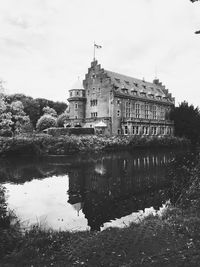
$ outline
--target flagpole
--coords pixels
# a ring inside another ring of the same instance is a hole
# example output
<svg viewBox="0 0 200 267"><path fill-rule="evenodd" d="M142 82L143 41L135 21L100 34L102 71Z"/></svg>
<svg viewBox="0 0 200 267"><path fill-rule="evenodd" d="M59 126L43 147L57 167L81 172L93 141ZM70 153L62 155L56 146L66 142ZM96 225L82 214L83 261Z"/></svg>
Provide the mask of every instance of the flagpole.
<svg viewBox="0 0 200 267"><path fill-rule="evenodd" d="M93 57L94 55L93 60L94 62L95 60L95 40L94 42L94 46Z"/></svg>

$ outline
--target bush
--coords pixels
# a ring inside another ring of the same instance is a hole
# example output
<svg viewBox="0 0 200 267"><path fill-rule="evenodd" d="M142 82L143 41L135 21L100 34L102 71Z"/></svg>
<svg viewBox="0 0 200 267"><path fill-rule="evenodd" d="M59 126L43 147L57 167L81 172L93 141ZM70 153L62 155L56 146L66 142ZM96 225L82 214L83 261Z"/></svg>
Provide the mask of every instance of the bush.
<svg viewBox="0 0 200 267"><path fill-rule="evenodd" d="M62 114L58 116L57 121L57 126L59 127L63 127L64 126L64 122L69 120L69 115L68 114L64 112L63 114L62 112Z"/></svg>
<svg viewBox="0 0 200 267"><path fill-rule="evenodd" d="M43 115L38 121L36 125L36 129L39 131L42 131L48 128L52 127L56 127L56 119L50 115Z"/></svg>

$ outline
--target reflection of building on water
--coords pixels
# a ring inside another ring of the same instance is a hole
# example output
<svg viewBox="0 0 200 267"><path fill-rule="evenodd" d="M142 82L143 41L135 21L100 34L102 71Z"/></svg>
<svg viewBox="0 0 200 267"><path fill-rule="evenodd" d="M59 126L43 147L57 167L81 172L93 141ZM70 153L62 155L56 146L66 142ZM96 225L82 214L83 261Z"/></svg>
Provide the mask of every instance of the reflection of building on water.
<svg viewBox="0 0 200 267"><path fill-rule="evenodd" d="M107 157L103 157L101 161L99 160L93 162L85 167L83 166L76 166L76 168L71 168L69 172L69 203L73 204L77 203L76 207L82 209L92 230L100 230L100 228L104 223L116 218L120 218L139 210L152 206L157 209L161 206L166 199L160 194L159 190L167 186L168 181L166 179L166 170L164 167L172 158L172 154L161 154L158 153L154 155L144 155L136 156L129 154L122 158L121 156L113 155ZM77 202L75 202L77 197L78 197Z"/></svg>

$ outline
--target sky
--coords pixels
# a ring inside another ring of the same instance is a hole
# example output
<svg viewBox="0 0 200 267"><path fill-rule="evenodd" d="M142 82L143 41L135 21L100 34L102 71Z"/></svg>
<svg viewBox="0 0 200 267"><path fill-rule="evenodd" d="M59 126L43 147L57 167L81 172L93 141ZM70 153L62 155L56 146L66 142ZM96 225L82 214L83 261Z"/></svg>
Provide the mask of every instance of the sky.
<svg viewBox="0 0 200 267"><path fill-rule="evenodd" d="M156 75L175 97L177 105L185 100L196 106L200 106L200 35L193 34L196 30L200 30L200 2L192 3L188 0L5 0L0 0L0 76L8 93L23 93L34 98L41 97L57 101L67 101L69 89L79 76L82 81L93 59L93 47L94 41L103 48L96 51L96 58L103 68L137 78L152 82Z"/></svg>

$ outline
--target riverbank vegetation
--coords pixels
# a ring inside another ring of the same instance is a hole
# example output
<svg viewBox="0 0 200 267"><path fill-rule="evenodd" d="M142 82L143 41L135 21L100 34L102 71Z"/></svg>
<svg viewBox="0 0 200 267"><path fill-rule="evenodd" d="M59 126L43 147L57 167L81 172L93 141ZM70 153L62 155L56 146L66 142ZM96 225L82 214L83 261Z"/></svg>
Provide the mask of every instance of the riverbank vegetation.
<svg viewBox="0 0 200 267"><path fill-rule="evenodd" d="M117 228L110 228L100 232L69 232L46 230L39 226L33 226L31 230L20 233L17 224L14 228L7 218L9 214L6 210L6 202L3 190L1 196L2 212L3 216L1 216L2 222L8 220L5 224L1 223L0 232L4 245L0 247L0 265L3 266L101 266L123 266L127 267L134 266L200 266L200 257L199 253L200 245L200 183L199 179L200 175L200 164L198 161L190 165L186 157L184 166L179 166L179 161L173 163L177 168L181 168L181 177L174 177L174 186L171 190L179 194L174 203L169 205L161 215L155 214L150 215L138 223L134 223L121 229ZM12 226L12 231L9 229Z"/></svg>
<svg viewBox="0 0 200 267"><path fill-rule="evenodd" d="M0 138L0 155L12 155L19 154L23 155L28 154L34 156L59 155L69 155L78 152L93 152L103 150L111 151L114 150L132 150L137 148L166 147L185 147L190 145L190 141L184 138L172 137L157 137L123 136L110 136L112 137L90 135L78 136L73 135L71 136L64 136L54 137L50 135L44 134L33 134L29 135L20 135L13 137L4 137Z"/></svg>

